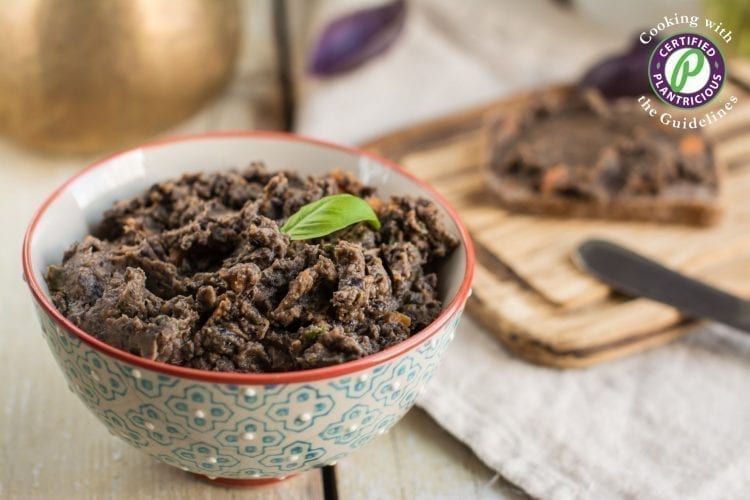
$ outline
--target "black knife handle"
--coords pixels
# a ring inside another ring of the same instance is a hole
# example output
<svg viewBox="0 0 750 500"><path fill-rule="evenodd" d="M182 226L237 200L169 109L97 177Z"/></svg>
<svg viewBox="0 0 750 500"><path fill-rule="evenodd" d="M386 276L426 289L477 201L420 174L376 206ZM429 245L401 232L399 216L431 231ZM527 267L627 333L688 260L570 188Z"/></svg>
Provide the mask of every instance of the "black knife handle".
<svg viewBox="0 0 750 500"><path fill-rule="evenodd" d="M580 267L598 278L616 290L630 296L641 296L673 306L688 316L711 319L740 329L750 333L750 302L672 270L650 259L612 242L603 240L592 239L580 244L573 258Z"/></svg>

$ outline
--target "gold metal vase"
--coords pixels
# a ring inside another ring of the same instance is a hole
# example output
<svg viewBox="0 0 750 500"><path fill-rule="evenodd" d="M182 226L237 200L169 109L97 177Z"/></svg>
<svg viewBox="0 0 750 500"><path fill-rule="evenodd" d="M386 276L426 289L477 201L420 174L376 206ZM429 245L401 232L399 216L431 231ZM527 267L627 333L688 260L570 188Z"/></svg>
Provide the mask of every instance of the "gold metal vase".
<svg viewBox="0 0 750 500"><path fill-rule="evenodd" d="M239 9L236 0L4 0L0 14L0 133L29 147L49 152L82 153L100 151L137 142L186 118L220 90L231 76L239 44Z"/></svg>

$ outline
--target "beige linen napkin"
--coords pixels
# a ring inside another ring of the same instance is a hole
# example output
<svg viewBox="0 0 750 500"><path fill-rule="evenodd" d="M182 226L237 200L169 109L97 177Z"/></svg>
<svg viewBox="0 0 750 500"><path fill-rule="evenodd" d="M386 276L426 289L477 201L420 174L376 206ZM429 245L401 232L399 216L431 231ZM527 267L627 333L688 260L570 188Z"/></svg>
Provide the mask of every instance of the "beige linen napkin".
<svg viewBox="0 0 750 500"><path fill-rule="evenodd" d="M495 340L466 317L444 361L424 396L417 402L441 425L472 448L482 461L535 497L555 499L599 499L622 498L655 499L746 499L750 490L750 401L746 397L750 383L750 336L717 325L699 330L672 344L636 356L587 369L563 371L530 365L509 355Z"/></svg>
<svg viewBox="0 0 750 500"><path fill-rule="evenodd" d="M742 498L750 495L750 401L745 396L750 386L750 337L719 327L706 328L668 346L587 370L562 371L529 365L507 354L496 339L466 317L442 367L419 404L450 432L470 446L483 461L533 496L552 499L669 498ZM546 82L573 79L593 59L626 42L624 36L592 27L591 22L544 1L512 2L430 0L412 3L409 24L395 48L354 73L328 80L302 79L299 95L298 131L343 142L355 143L391 129ZM326 2L307 12L311 29L298 40L300 47L309 42L325 20L351 6L351 1ZM622 22L642 26L641 18Z"/></svg>

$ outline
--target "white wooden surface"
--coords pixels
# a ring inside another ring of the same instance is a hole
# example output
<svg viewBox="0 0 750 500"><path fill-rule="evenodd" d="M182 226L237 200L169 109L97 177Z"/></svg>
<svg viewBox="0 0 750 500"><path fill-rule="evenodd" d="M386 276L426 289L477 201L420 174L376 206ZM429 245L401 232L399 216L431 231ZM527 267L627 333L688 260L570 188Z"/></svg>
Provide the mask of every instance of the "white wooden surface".
<svg viewBox="0 0 750 500"><path fill-rule="evenodd" d="M399 499L403 500L422 499L517 499L528 498L523 492L507 482L479 461L471 451L441 428L422 410L414 408L390 432L371 443L361 451L350 456L336 467L337 485L340 499Z"/></svg>

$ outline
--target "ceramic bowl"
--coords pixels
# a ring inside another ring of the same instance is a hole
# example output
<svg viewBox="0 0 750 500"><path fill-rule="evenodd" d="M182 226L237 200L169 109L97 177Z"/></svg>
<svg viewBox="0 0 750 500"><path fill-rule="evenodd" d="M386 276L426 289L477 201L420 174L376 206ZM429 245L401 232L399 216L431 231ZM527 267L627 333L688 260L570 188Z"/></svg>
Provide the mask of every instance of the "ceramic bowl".
<svg viewBox="0 0 750 500"><path fill-rule="evenodd" d="M431 188L385 159L357 150L282 133L242 132L201 135L155 142L111 156L85 169L58 189L43 203L31 222L23 244L23 274L32 294L46 340L71 389L112 433L161 462L225 483L254 484L276 481L289 475L336 462L385 432L408 411L432 375L452 338L469 293L473 270L473 251L468 233L451 206ZM381 195L406 194L428 197L436 203L461 244L438 272L444 310L434 322L402 343L362 359L330 367L294 372L259 374L219 373L181 367L145 359L113 348L76 327L54 308L42 275L49 264L59 263L66 248L84 236L114 200L135 195L155 182L176 177L187 171L214 171L247 164L253 160L263 160L271 170L290 168L305 174L321 174L337 167L352 172L362 181L376 187Z"/></svg>

